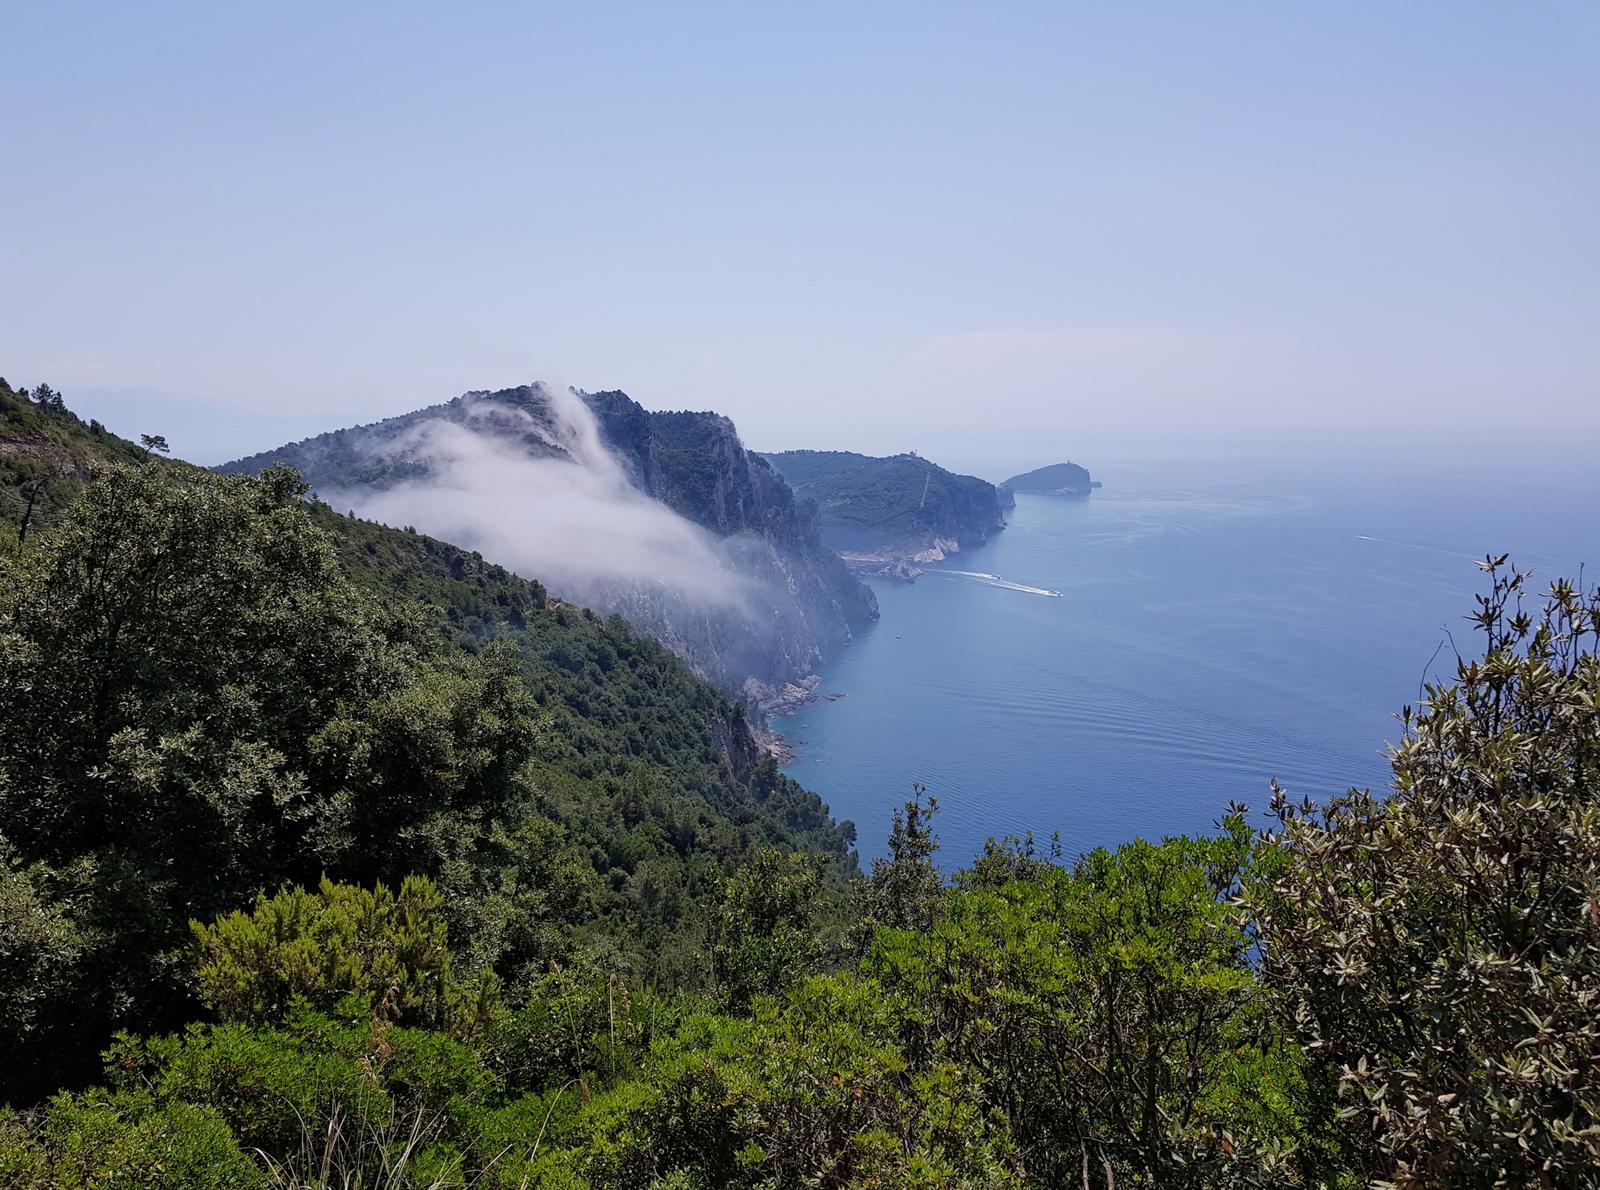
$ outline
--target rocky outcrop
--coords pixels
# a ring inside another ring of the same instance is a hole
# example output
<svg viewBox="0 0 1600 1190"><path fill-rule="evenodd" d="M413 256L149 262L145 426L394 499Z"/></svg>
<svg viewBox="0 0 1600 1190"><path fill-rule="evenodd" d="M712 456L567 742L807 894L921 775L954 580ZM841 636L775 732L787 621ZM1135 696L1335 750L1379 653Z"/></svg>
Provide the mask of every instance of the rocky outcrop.
<svg viewBox="0 0 1600 1190"><path fill-rule="evenodd" d="M854 630L877 617L876 599L824 541L814 505L797 500L785 480L761 457L745 450L730 419L711 412L649 412L622 392L578 393L592 416L609 454L620 464L634 488L715 536L726 564L744 579L740 607L711 606L649 582L614 583L584 592L584 601L603 611L618 613L683 657L696 670L731 693L745 693L747 678L779 691L812 675L817 664L851 640ZM230 463L220 471L255 473L281 460L297 467L318 492L387 487L428 477L434 461L414 444L416 427L431 420L467 424L538 459L560 454L548 390L533 385L492 392L470 392L448 403L369 425L347 428Z"/></svg>
<svg viewBox="0 0 1600 1190"><path fill-rule="evenodd" d="M902 555L846 553L841 556L849 568L859 577L901 583L913 583L923 572L912 560Z"/></svg>
<svg viewBox="0 0 1600 1190"><path fill-rule="evenodd" d="M1038 494L1060 496L1087 496L1092 490L1101 486L1098 482L1093 481L1087 469L1069 461L1045 466L1010 478L1000 486L1009 493ZM1014 507L1014 494L1011 498Z"/></svg>
<svg viewBox="0 0 1600 1190"><path fill-rule="evenodd" d="M792 451L765 455L799 496L817 504L824 542L837 549L858 574L907 582L918 575L917 567L943 561L947 556L986 541L1005 525L996 488L980 478L955 474L913 453L879 458L846 452Z"/></svg>

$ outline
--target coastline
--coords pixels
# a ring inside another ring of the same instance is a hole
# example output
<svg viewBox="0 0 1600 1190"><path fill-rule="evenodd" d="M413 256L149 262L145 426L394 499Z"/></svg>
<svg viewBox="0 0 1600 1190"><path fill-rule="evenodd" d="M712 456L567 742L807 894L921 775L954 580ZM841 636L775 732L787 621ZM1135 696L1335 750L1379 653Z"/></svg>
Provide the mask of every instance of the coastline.
<svg viewBox="0 0 1600 1190"><path fill-rule="evenodd" d="M795 758L795 747L771 724L774 718L788 716L803 707L821 702L833 702L845 698L844 692L821 691L822 679L820 675L813 673L803 678L787 682L779 688L752 678L745 683L746 702L758 713L758 720L750 726L759 747L783 765Z"/></svg>
<svg viewBox="0 0 1600 1190"><path fill-rule="evenodd" d="M942 563L961 550L960 542L951 537L937 536L928 544L920 547L906 546L867 552L841 551L839 555L850 570L860 578L910 583L923 574L921 567Z"/></svg>

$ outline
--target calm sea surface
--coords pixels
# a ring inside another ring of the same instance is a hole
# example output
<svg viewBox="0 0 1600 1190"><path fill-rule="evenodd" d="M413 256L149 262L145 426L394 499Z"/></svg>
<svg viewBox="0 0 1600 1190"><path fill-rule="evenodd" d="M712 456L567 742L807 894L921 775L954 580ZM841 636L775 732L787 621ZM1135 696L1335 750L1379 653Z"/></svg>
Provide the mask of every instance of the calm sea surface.
<svg viewBox="0 0 1600 1190"><path fill-rule="evenodd" d="M882 620L823 670L825 689L845 694L776 724L799 752L787 771L857 825L863 861L882 853L892 810L921 782L939 797L944 865L963 866L992 835L1060 832L1068 854L1133 838L1209 830L1231 798L1263 808L1273 775L1297 797L1386 783L1385 743L1397 737L1395 713L1416 697L1425 672L1447 674L1455 662L1447 630L1464 654L1478 645L1465 616L1481 583L1473 558L1505 549L1543 580L1600 561L1600 484L1587 476L1535 475L1520 483L1469 471L1418 478L1414 469L1309 475L1266 465L1234 465L1185 477L1166 464L1095 471L1107 486L1084 501L1022 496L1005 532L908 585L877 584Z"/></svg>

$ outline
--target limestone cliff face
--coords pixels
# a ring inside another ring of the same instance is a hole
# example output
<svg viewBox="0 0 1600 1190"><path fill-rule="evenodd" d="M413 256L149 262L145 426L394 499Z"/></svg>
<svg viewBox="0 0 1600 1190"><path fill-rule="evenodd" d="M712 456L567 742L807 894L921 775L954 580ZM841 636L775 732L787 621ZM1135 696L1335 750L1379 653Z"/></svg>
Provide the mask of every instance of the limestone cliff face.
<svg viewBox="0 0 1600 1190"><path fill-rule="evenodd" d="M802 680L877 615L876 599L823 541L815 508L796 499L787 484L763 459L745 450L730 419L711 412L648 412L622 392L580 393L610 456L620 464L634 488L715 536L724 563L742 579L740 606L708 605L679 590L645 581L614 581L584 590L583 599L604 612L616 612L673 649L701 674L760 705L773 690ZM282 460L298 468L319 493L384 488L429 477L436 462L417 442L416 429L431 420L468 426L537 459L562 454L549 392L535 385L490 392L471 392L451 402L373 424L345 429L236 461L219 470L254 473Z"/></svg>
<svg viewBox="0 0 1600 1190"><path fill-rule="evenodd" d="M754 624L699 619L699 634L709 646L686 639L680 651L698 662L701 653L709 675L731 689L755 678L760 686L744 689L754 702L770 702L770 692L809 676L815 665L851 638L852 630L878 618L877 600L823 541L815 508L797 500L787 483L762 457L745 449L730 418L710 412L648 412L619 391L585 395L610 448L630 467L636 487L725 540L741 571L756 579L759 604ZM662 635L671 647L679 648L670 635ZM647 607L634 613L646 620Z"/></svg>

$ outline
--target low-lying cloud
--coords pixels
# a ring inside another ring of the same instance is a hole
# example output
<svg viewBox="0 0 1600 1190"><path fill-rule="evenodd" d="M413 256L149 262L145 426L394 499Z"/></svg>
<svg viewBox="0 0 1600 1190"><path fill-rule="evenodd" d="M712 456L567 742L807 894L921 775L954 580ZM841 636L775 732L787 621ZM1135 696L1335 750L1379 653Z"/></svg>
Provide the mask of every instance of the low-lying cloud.
<svg viewBox="0 0 1600 1190"><path fill-rule="evenodd" d="M747 580L730 569L718 539L632 486L622 464L605 445L593 414L576 393L545 385L547 420L518 407L487 400L469 405L463 421L435 418L411 427L373 450L384 460L419 468L421 475L386 488L356 488L322 493L333 505L390 525L407 526L472 549L526 577L539 579L560 596L609 608L647 591L673 595L704 609L743 611Z"/></svg>

